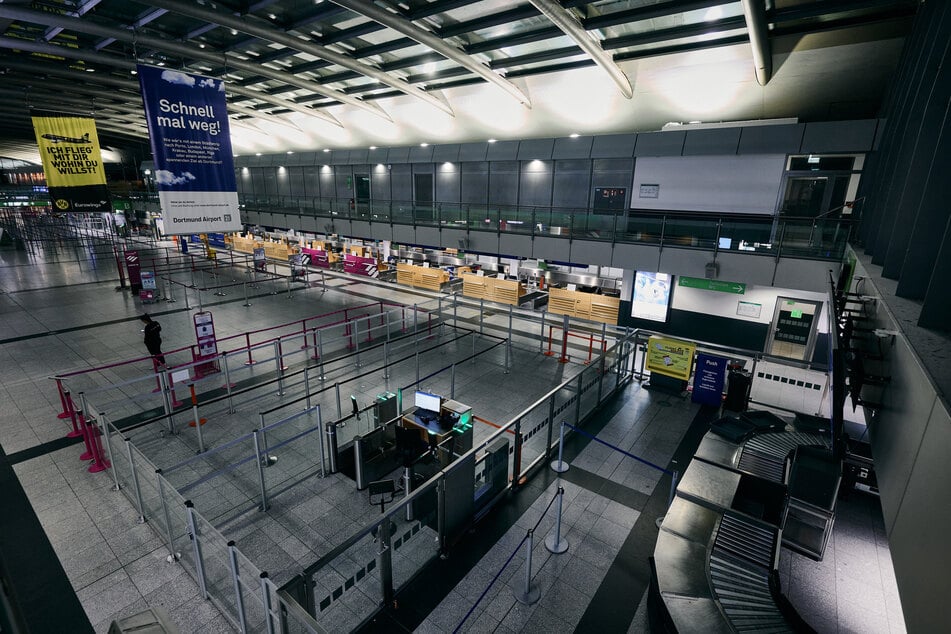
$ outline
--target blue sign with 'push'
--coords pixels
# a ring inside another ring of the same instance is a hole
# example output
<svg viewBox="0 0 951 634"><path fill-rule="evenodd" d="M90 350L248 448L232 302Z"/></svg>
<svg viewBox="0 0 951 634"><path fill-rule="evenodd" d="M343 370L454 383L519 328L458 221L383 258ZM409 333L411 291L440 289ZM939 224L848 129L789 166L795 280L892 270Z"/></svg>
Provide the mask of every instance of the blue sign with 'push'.
<svg viewBox="0 0 951 634"><path fill-rule="evenodd" d="M696 364L692 397L693 402L719 406L721 403L728 360L726 358L714 356L698 352Z"/></svg>

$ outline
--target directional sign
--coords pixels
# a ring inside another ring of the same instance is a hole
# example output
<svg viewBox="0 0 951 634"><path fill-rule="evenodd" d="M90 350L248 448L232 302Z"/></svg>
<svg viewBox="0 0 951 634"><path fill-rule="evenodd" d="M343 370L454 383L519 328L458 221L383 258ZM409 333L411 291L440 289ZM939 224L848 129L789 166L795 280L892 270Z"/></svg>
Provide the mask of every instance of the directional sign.
<svg viewBox="0 0 951 634"><path fill-rule="evenodd" d="M746 284L726 281L679 276L679 286L719 292L738 294L745 294Z"/></svg>

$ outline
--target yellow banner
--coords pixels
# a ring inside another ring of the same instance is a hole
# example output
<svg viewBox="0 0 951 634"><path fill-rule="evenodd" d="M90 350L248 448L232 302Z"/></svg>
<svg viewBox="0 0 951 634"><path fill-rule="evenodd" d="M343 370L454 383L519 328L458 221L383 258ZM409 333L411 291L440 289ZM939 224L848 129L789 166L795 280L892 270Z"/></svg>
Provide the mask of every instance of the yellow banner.
<svg viewBox="0 0 951 634"><path fill-rule="evenodd" d="M64 116L33 116L32 120L48 186L57 187L70 187L90 185L104 185L106 180L95 122L92 117Z"/></svg>
<svg viewBox="0 0 951 634"><path fill-rule="evenodd" d="M646 365L648 370L683 380L688 380L691 373L693 360L696 349L696 345L681 341L653 336L649 338Z"/></svg>

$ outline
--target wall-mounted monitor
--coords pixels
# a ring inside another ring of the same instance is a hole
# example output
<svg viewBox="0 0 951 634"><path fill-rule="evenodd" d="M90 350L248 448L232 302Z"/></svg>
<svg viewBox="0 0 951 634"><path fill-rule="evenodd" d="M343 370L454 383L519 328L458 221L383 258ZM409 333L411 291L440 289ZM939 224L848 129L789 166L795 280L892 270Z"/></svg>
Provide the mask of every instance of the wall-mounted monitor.
<svg viewBox="0 0 951 634"><path fill-rule="evenodd" d="M414 404L418 408L438 413L441 408L441 397L437 395L432 394L421 391L416 391Z"/></svg>
<svg viewBox="0 0 951 634"><path fill-rule="evenodd" d="M669 308L673 283L673 276L665 273L647 272L637 271L635 275L632 296L632 306L631 317L660 322L666 322L668 318Z"/></svg>

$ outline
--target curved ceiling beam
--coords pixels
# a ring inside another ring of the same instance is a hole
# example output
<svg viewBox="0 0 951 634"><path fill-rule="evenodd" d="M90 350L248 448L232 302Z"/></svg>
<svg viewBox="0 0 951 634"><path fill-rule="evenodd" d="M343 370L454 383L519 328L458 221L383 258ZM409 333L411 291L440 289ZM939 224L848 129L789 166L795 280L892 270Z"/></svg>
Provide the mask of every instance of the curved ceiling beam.
<svg viewBox="0 0 951 634"><path fill-rule="evenodd" d="M5 68L30 74L33 81L39 76L46 75L64 78L72 82L71 89L81 89L86 82L123 89L132 94L124 95L139 105L141 97L139 82L99 74L89 75L76 71L44 64L7 58L0 58L0 68ZM261 111L238 105L232 102L228 104L228 114L236 114L300 129L292 120L286 119ZM144 111L141 105L131 106L144 116ZM258 98L256 92L245 90L253 98ZM102 89L91 86L87 90L91 92ZM233 86L226 83L226 89L231 93ZM282 104L271 104L286 107Z"/></svg>
<svg viewBox="0 0 951 634"><path fill-rule="evenodd" d="M406 36L428 47L502 89L530 109L531 101L518 87L462 51L431 32L421 28L402 16L383 10L367 0L330 0L336 4L375 21Z"/></svg>
<svg viewBox="0 0 951 634"><path fill-rule="evenodd" d="M96 121L97 130L101 129L111 134L140 138L148 138L147 132L143 127L141 130L125 125L114 125L104 122ZM30 113L0 105L0 117L6 120L15 119L22 119L28 126L31 121Z"/></svg>
<svg viewBox="0 0 951 634"><path fill-rule="evenodd" d="M434 95L375 67L362 63L347 55L342 54L325 47L294 36L280 30L256 24L244 16L240 17L211 10L192 3L187 3L180 0L141 0L151 5L176 13L239 31L266 41L274 42L300 52L306 53L374 79L383 84L424 101L451 115L454 114L451 107Z"/></svg>
<svg viewBox="0 0 951 634"><path fill-rule="evenodd" d="M612 56L604 51L599 42L592 37L572 14L560 4L554 0L528 0L556 26L578 45L594 62L606 72L618 87L625 98L629 99L633 98L633 89L629 79L614 61Z"/></svg>
<svg viewBox="0 0 951 634"><path fill-rule="evenodd" d="M0 4L0 17L50 26L60 26L73 31L104 37L113 37L120 41L143 45L160 51L169 52L191 59L199 59L215 64L252 73L301 88L359 108L390 120L389 116L377 106L350 96L340 91L327 88L316 82L299 78L292 74L274 70L238 59L225 53L208 52L196 46L192 46L119 28L106 26L81 19L12 7L4 4ZM327 119L337 125L342 125L331 115L327 113L312 111L311 114Z"/></svg>
<svg viewBox="0 0 951 634"><path fill-rule="evenodd" d="M742 0L742 5L751 47L756 79L760 86L765 86L771 77L772 67L771 49L769 40L765 4L764 0Z"/></svg>
<svg viewBox="0 0 951 634"><path fill-rule="evenodd" d="M126 59L93 51L36 42L15 38L0 36L0 49L18 50L94 63L129 70L135 69L136 63ZM318 111L298 104L294 102L226 82L226 91L250 99L263 101L273 106L287 109L307 115L325 119L332 123L340 125L335 119ZM282 124L296 126L291 122L266 113L259 113L255 110L229 104L228 109L237 108L247 111L248 116L263 116ZM5 58L0 60L0 65L14 68L31 66L33 65ZM96 77L98 82L107 84L111 81L124 81L117 79L100 76ZM44 65L38 65L46 72L55 73L62 72L57 69L49 69ZM73 72L69 77L78 76L88 80L87 76ZM139 90L137 82L128 82L136 86L135 90Z"/></svg>

